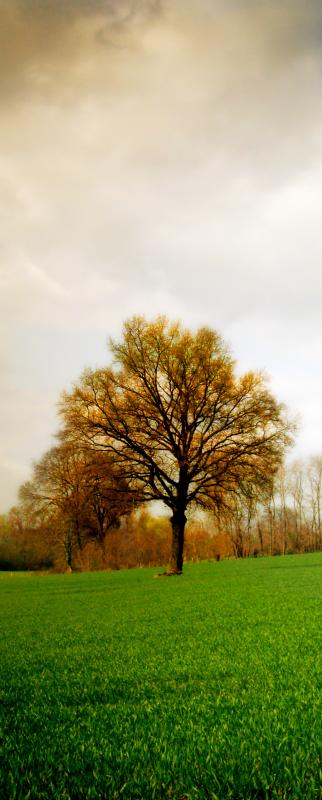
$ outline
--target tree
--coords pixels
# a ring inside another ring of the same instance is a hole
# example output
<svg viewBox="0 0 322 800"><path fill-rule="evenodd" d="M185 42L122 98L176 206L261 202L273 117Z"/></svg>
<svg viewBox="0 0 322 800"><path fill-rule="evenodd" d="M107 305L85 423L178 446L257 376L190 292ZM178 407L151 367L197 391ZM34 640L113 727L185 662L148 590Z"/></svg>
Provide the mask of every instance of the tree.
<svg viewBox="0 0 322 800"><path fill-rule="evenodd" d="M322 456L315 455L309 460L308 471L309 491L311 510L311 517L312 521L311 525L312 529L312 540L311 544L312 548L317 550L321 548L322 520Z"/></svg>
<svg viewBox="0 0 322 800"><path fill-rule="evenodd" d="M51 568L54 562L52 548L48 547L44 530L39 524L39 520L35 520L35 516L32 509L19 506L13 506L5 517L5 525L0 532L0 569L24 570L43 569Z"/></svg>
<svg viewBox="0 0 322 800"><path fill-rule="evenodd" d="M161 500L171 510L172 542L169 575L182 573L186 511L192 503L208 509L217 509L224 506L230 495L243 493L247 497L267 488L283 458L285 448L291 441L291 426L282 407L268 390L262 374L250 372L240 377L234 374L234 363L228 350L218 333L208 328L201 328L195 334L161 316L151 323L140 317L134 317L124 324L121 342L109 340L115 363L110 367L85 372L71 393L62 396L61 411L68 435L80 438L93 448L111 453L133 492L138 492L142 500Z"/></svg>
<svg viewBox="0 0 322 800"><path fill-rule="evenodd" d="M298 459L289 466L289 484L288 489L292 504L293 518L293 528L294 532L292 538L292 544L295 551L301 551L305 546L305 540L307 539L308 527L308 512L306 500L306 492L304 466L301 459Z"/></svg>
<svg viewBox="0 0 322 800"><path fill-rule="evenodd" d="M255 515L257 510L256 501L258 499L251 495L236 494L232 496L231 501L225 510L224 514L221 513L221 517L225 523L225 529L230 538L235 557L242 558L249 555L252 549L255 537L254 527L255 525Z"/></svg>
<svg viewBox="0 0 322 800"><path fill-rule="evenodd" d="M60 444L46 452L42 458L34 464L32 480L22 485L19 494L21 503L26 510L28 506L44 521L50 522L54 536L63 548L67 567L72 568L74 550L82 551L85 544L89 539L97 540L104 552L106 535L110 528L118 526L122 515L129 514L133 507L133 502L124 480L115 467L109 454L101 451L97 452L74 441L65 441L62 436Z"/></svg>

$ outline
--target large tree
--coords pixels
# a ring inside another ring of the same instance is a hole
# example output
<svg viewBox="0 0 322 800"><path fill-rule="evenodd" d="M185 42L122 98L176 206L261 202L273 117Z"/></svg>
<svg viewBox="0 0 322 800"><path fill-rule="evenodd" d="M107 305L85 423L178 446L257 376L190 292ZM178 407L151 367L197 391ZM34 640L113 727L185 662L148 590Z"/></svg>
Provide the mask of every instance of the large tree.
<svg viewBox="0 0 322 800"><path fill-rule="evenodd" d="M282 407L268 390L262 374L248 373L240 377L236 376L231 355L218 333L208 328L200 328L195 334L161 316L151 323L140 317L135 317L124 323L122 341L109 341L114 360L111 367L85 372L73 391L62 398L61 410L69 436L80 437L94 448L111 452L133 490L144 500L162 500L171 511L172 537L170 573L180 574L183 566L184 534L187 508L192 504L215 510L229 501L231 494L249 495L268 486L283 458L285 448L290 442L290 425Z"/></svg>

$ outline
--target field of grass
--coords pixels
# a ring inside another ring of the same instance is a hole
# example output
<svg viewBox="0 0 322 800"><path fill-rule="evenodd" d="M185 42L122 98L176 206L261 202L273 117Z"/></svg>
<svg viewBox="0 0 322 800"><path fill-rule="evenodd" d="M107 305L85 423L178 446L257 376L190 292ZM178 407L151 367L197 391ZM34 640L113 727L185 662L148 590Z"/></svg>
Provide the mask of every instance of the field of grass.
<svg viewBox="0 0 322 800"><path fill-rule="evenodd" d="M111 799L168 798L175 800L255 798L305 800L321 797L322 706L319 691L321 680L321 626L322 553L262 559L186 565L183 577L153 580L156 570L138 570L109 573L39 576L0 573L0 797L21 800L101 798Z"/></svg>

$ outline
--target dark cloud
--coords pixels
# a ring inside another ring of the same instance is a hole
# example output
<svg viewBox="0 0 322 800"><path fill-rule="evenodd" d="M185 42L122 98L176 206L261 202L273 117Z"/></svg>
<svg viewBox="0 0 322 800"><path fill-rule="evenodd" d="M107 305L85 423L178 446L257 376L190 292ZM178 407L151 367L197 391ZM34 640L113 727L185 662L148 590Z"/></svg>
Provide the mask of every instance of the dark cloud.
<svg viewBox="0 0 322 800"><path fill-rule="evenodd" d="M275 90L274 79L279 76L283 77L296 63L311 82L321 75L322 9L321 0L310 0L304 5L301 0L222 0L0 0L1 27L0 32L0 93L7 103L28 102L33 99L45 102L75 103L80 95L96 94L112 87L120 88L131 81L132 62L140 51L147 72L155 70L154 57L146 43L147 32L160 34L164 48L164 95L168 89L171 97L171 80L176 86L180 77L185 95L191 82L193 103L197 81L201 90L204 82L209 95L218 106L218 81L220 86L220 99L237 102L248 95L256 96L261 105L271 106L273 99L265 96ZM169 76L166 37L172 39L169 62L174 72ZM132 81L136 79L136 62Z"/></svg>
<svg viewBox="0 0 322 800"><path fill-rule="evenodd" d="M93 85L93 63L98 56L98 70L101 65L99 60L102 55L99 50L109 50L137 48L142 30L161 15L161 0L60 0L0 0L1 27L0 32L0 94L5 96L6 101L25 100L31 94L37 97L46 97L64 95L63 88L64 82L78 88L77 74L86 64L92 63L84 80L84 86ZM108 83L108 70L106 77Z"/></svg>
<svg viewBox="0 0 322 800"><path fill-rule="evenodd" d="M17 13L33 24L37 21L47 26L49 21L53 25L59 21L65 22L84 17L100 14L116 26L129 23L138 19L149 19L160 13L162 0L1 0L2 9L15 8Z"/></svg>

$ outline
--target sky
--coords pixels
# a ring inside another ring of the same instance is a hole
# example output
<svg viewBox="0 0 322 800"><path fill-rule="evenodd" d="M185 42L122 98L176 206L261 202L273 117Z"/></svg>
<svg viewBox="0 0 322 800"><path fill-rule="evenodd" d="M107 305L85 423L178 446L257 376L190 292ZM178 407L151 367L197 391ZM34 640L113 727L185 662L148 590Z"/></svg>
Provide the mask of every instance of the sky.
<svg viewBox="0 0 322 800"><path fill-rule="evenodd" d="M205 324L219 331L231 348L239 370L266 370L272 391L300 421L293 457L322 454L322 5L320 0L165 0L0 0L0 332L0 512L16 503L18 486L31 475L31 466L53 443L58 426L57 403L62 390L69 390L85 368L109 364L108 336L120 337L123 320L139 312L150 319L162 313L193 329Z"/></svg>

